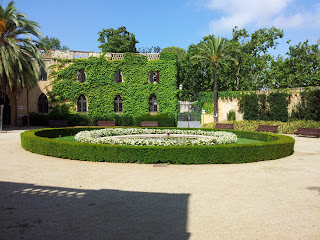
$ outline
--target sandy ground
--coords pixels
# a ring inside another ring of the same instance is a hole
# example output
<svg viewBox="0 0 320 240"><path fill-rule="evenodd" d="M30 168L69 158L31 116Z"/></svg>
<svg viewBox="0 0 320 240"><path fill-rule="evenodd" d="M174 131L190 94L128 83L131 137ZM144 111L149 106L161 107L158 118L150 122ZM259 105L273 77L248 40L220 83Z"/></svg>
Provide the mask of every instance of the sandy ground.
<svg viewBox="0 0 320 240"><path fill-rule="evenodd" d="M15 130L0 134L0 239L155 239L229 239L244 239L283 240L287 239L320 240L320 139L304 137L296 137L295 153L291 156L277 160L245 164L223 165L156 165L100 163L75 161L42 156L25 151L20 145L20 131Z"/></svg>

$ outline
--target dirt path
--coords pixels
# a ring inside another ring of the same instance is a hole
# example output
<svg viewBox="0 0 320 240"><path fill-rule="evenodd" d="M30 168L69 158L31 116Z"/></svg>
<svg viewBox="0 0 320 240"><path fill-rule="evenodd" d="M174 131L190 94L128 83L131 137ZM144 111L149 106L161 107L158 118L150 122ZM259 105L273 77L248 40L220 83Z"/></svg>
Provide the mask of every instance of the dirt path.
<svg viewBox="0 0 320 240"><path fill-rule="evenodd" d="M163 165L123 164L85 162L48 157L30 153L21 148L19 136L21 131L11 131L0 135L0 239L141 239L228 239L270 239L283 239L320 240L320 139L300 137L295 137L296 143L294 155L278 160L245 164L223 165Z"/></svg>

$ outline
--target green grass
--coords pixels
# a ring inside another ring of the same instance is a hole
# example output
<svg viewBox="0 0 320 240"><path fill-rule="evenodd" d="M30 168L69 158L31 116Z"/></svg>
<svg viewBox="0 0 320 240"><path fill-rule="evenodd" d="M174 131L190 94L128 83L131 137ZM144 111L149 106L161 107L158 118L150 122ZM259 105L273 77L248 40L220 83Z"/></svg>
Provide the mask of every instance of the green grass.
<svg viewBox="0 0 320 240"><path fill-rule="evenodd" d="M74 137L75 136L63 136L65 137L60 137L54 138L54 139L66 141L71 142L77 142Z"/></svg>
<svg viewBox="0 0 320 240"><path fill-rule="evenodd" d="M262 142L262 141L250 139L242 138L238 138L238 140L237 144L244 144L257 143ZM58 137L54 139L61 140L71 142L76 142L75 138L73 137L75 136L67 136L63 137Z"/></svg>

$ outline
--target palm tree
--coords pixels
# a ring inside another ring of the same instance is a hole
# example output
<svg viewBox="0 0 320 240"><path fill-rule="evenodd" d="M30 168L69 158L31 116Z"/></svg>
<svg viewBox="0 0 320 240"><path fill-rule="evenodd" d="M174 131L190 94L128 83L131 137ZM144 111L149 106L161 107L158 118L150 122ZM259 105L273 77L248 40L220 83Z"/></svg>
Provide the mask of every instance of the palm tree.
<svg viewBox="0 0 320 240"><path fill-rule="evenodd" d="M44 69L44 64L38 52L37 45L41 45L38 40L42 36L38 30L39 26L36 22L28 20L25 14L17 11L12 0L5 9L1 4L0 9L0 91L7 91L15 95L19 90L24 88L28 89L36 85L39 77L36 64Z"/></svg>
<svg viewBox="0 0 320 240"><path fill-rule="evenodd" d="M223 38L219 38L213 37L215 38L209 38L205 41L201 42L196 48L197 50L197 54L191 57L191 60L195 60L195 62L201 62L207 64L212 64L213 68L214 92L214 122L217 122L218 114L218 101L217 80L217 75L216 73L217 65L227 61L232 61L236 64L238 64L237 60L231 56L231 54L238 51L237 49L233 49L231 45L227 42L225 42Z"/></svg>

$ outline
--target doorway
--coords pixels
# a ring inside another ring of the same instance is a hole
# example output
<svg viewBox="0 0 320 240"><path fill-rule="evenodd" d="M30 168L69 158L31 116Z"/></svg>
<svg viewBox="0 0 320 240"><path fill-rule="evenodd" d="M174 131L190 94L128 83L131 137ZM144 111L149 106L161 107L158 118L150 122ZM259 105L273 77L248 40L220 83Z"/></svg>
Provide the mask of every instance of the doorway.
<svg viewBox="0 0 320 240"><path fill-rule="evenodd" d="M9 100L8 96L4 93L0 93L0 105L4 105L3 116L3 125L11 125L11 108L9 104Z"/></svg>

